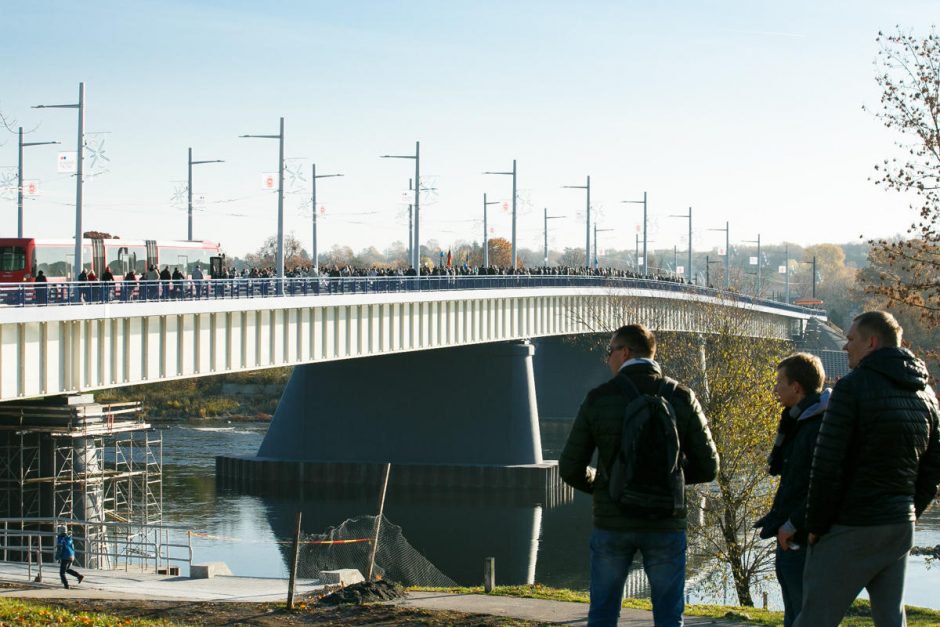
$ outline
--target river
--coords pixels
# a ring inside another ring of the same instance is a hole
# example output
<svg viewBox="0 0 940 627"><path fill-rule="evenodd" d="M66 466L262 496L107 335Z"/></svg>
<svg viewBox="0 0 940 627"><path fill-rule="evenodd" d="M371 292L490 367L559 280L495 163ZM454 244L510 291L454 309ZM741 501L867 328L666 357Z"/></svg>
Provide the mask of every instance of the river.
<svg viewBox="0 0 940 627"><path fill-rule="evenodd" d="M286 544L292 536L295 512L303 511L304 533L319 533L354 517L375 514L378 487L322 491L295 496L256 496L216 488L214 476L215 455L255 455L264 435L267 423L214 424L203 427L178 424L162 425L164 466L163 498L165 523L183 525L200 535L193 538L195 562L225 561L236 576L287 577ZM480 498L450 493L414 495L389 491L384 517L399 528L409 543L449 578L464 586L481 583L483 558L495 556L498 584L538 583L551 586L586 590L588 583L588 538L591 526L590 497L576 492L573 501L547 508L528 500L492 497ZM923 557L910 557L904 601L909 604L939 609L940 567L928 565ZM544 458L557 459L571 422L554 420L541 423ZM920 546L940 545L940 512L936 506L919 521L914 543ZM734 592L707 592L692 584L689 591L691 601L734 602ZM764 587L770 594L771 607L780 606L774 582Z"/></svg>

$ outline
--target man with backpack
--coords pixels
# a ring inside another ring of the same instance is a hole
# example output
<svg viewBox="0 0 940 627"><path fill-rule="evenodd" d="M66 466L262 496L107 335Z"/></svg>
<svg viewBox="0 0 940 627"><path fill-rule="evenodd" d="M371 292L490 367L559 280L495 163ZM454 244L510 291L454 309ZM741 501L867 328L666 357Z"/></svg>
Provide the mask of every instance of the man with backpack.
<svg viewBox="0 0 940 627"><path fill-rule="evenodd" d="M589 626L616 625L619 617L625 582L636 551L640 552L651 590L655 626L682 625L686 555L686 513L684 485L714 481L718 470L718 455L705 417L693 391L664 376L655 358L656 344L654 333L639 323L619 328L611 337L605 358L614 378L590 391L580 408L559 461L561 478L574 488L592 494L594 527L591 538L591 569ZM598 470L588 466L596 449L598 453Z"/></svg>

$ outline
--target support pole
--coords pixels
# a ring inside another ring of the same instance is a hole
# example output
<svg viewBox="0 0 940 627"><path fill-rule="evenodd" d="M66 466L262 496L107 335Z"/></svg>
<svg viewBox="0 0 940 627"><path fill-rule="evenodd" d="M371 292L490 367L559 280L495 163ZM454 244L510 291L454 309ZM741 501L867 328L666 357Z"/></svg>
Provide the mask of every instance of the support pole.
<svg viewBox="0 0 940 627"><path fill-rule="evenodd" d="M495 557L486 557L484 560L484 591L487 593L491 593L495 586Z"/></svg>
<svg viewBox="0 0 940 627"><path fill-rule="evenodd" d="M379 502L378 513L375 524L372 542L372 549L370 557L368 573L365 581L371 581L373 578L374 568L381 522L384 512L384 506L386 495L390 471L390 463L385 463L384 474Z"/></svg>
<svg viewBox="0 0 940 627"><path fill-rule="evenodd" d="M299 555L302 517L302 512L298 511L296 515L296 520L295 533L293 543L287 602L287 609L291 611L294 607L294 597L296 580L297 566Z"/></svg>

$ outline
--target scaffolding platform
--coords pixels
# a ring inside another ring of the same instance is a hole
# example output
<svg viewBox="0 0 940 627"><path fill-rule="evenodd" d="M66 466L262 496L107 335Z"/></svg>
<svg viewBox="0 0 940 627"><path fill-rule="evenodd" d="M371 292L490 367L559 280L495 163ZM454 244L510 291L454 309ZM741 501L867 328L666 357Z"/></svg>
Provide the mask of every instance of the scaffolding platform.
<svg viewBox="0 0 940 627"><path fill-rule="evenodd" d="M20 530L54 532L56 526L82 520L74 528L80 535L74 538L80 565L88 567L107 567L91 556L107 554L107 531L103 523L110 521L148 525L161 524L163 512L162 479L162 435L153 432L151 425L140 418L140 402L106 404L96 403L90 393L69 397L58 397L43 401L3 403L0 407L0 518L15 518L21 521ZM54 536L42 539L41 551L51 550Z"/></svg>

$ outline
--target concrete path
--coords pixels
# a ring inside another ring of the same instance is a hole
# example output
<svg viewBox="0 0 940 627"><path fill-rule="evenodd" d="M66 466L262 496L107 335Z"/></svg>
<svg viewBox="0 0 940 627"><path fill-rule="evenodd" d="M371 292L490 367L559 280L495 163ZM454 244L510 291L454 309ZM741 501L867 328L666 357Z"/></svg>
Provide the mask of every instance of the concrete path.
<svg viewBox="0 0 940 627"><path fill-rule="evenodd" d="M434 610L444 610L494 615L527 620L544 624L577 626L587 624L588 605L583 603L554 601L474 594L459 594L424 592L409 592L407 600L395 602L396 604ZM647 611L630 609L622 609L618 626L648 626L653 624L652 613ZM745 623L715 620L710 618L692 617L686 616L684 621L685 625L711 625L725 627L742 627Z"/></svg>
<svg viewBox="0 0 940 627"><path fill-rule="evenodd" d="M288 583L286 579L241 577L237 576L218 576L208 579L191 579L187 577L159 575L148 573L118 570L95 570L75 568L86 577L81 584L76 584L74 578L68 576L71 588L64 590L59 577L58 568L48 564L44 565L41 584L33 582L26 564L6 562L0 562L0 581L9 584L29 585L31 589L0 589L0 595L27 598L60 598L68 596L81 598L243 602L277 602L286 600ZM318 580L298 579L295 592L298 597L324 588ZM37 575L35 564L32 569L32 578Z"/></svg>
<svg viewBox="0 0 940 627"><path fill-rule="evenodd" d="M202 579L118 570L78 569L85 577L81 584L74 584L74 578L69 577L71 589L64 590L59 579L58 569L49 564L44 565L41 583L33 582L38 570L35 566L30 570L26 564L0 561L0 583L27 586L23 588L0 589L0 597L33 598L138 599L190 602L204 601L227 602L282 602L286 600L288 581L284 579L220 576ZM473 594L410 592L406 599L390 603L432 610L445 610L477 614L485 614L527 620L547 625L586 625L588 605L580 603ZM623 609L619 625L625 626L652 625L652 614L648 611ZM685 625L715 625L725 627L742 627L741 623L686 616ZM300 596L320 590L324 587L316 580L304 579L297 582L296 594Z"/></svg>

